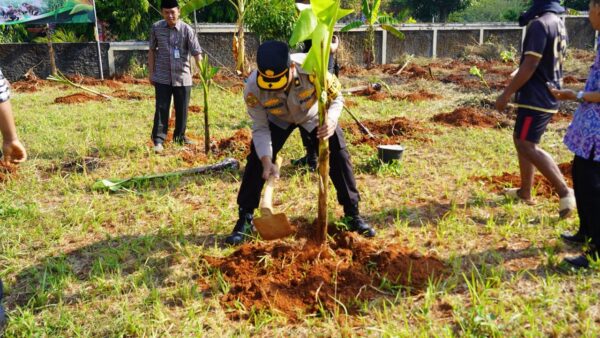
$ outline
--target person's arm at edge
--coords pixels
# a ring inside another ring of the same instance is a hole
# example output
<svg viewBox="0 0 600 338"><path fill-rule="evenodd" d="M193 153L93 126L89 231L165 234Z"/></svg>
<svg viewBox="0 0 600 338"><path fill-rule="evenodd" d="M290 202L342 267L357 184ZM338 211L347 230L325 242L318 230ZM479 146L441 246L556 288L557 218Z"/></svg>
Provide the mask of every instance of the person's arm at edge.
<svg viewBox="0 0 600 338"><path fill-rule="evenodd" d="M24 162L27 158L27 155L25 150L18 138L11 106L10 101L0 103L0 128L3 138L3 154L6 161L16 163Z"/></svg>

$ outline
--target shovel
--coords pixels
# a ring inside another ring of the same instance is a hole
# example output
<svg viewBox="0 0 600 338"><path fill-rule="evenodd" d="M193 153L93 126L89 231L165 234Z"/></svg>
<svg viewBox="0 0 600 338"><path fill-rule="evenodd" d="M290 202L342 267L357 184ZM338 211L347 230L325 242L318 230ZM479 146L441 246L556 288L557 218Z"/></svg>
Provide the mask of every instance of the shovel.
<svg viewBox="0 0 600 338"><path fill-rule="evenodd" d="M264 240L273 240L286 237L292 234L293 230L289 221L286 215L282 213L273 215L272 198L276 177L271 176L266 183L266 185L260 206L261 217L254 219L254 226ZM275 164L279 170L282 162L282 157L278 157Z"/></svg>

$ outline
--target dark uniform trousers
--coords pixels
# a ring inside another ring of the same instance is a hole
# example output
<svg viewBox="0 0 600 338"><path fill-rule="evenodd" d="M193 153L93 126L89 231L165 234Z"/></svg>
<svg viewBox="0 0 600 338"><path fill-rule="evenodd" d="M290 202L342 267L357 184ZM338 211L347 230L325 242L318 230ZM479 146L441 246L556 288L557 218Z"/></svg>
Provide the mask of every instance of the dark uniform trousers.
<svg viewBox="0 0 600 338"><path fill-rule="evenodd" d="M338 202L343 206L347 207L358 204L360 197L357 189L349 154L346 147L346 143L344 138L342 129L338 126L333 136L329 139L330 157L330 177L337 193ZM240 208L247 210L253 210L259 207L260 195L265 182L262 177L263 168L252 141L251 152L247 158L247 163L237 201ZM300 127L296 125L292 125L286 129L280 128L273 123L269 123L271 134L273 153L274 159L294 129ZM317 127L310 134L310 147L318 147Z"/></svg>
<svg viewBox="0 0 600 338"><path fill-rule="evenodd" d="M167 137L171 100L172 96L174 101L175 115L175 120L174 141L182 141L185 136L191 90L191 86L184 86L176 87L169 85L155 83L155 88L156 108L152 133L152 139L155 143L164 143Z"/></svg>
<svg viewBox="0 0 600 338"><path fill-rule="evenodd" d="M593 160L575 156L572 171L575 195L576 199L578 212L580 220L580 231L591 238L597 249L600 249L600 163Z"/></svg>

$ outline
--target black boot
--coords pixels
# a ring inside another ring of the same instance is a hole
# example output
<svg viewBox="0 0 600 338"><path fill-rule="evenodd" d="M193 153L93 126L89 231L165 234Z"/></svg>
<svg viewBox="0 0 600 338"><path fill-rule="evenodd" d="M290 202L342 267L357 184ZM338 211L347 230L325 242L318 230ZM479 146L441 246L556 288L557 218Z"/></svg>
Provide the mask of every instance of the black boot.
<svg viewBox="0 0 600 338"><path fill-rule="evenodd" d="M253 224L253 210L247 210L243 208L239 208L239 218L232 232L224 241L229 245L235 246L240 244L247 240L252 232Z"/></svg>
<svg viewBox="0 0 600 338"><path fill-rule="evenodd" d="M358 208L358 204L354 204L356 205L344 206L345 218L350 231L353 231L358 233L365 237L370 238L375 236L376 232L362 217L359 212Z"/></svg>
<svg viewBox="0 0 600 338"><path fill-rule="evenodd" d="M584 234L583 234L581 230L577 232L577 233L573 235L566 233L561 234L560 236L563 241L568 242L572 244L581 245L585 244L590 238Z"/></svg>
<svg viewBox="0 0 600 338"><path fill-rule="evenodd" d="M291 160L291 164L295 166L303 167L304 166L308 167L308 171L315 172L317 168L317 159L312 157L312 156L305 155L305 156L300 158Z"/></svg>

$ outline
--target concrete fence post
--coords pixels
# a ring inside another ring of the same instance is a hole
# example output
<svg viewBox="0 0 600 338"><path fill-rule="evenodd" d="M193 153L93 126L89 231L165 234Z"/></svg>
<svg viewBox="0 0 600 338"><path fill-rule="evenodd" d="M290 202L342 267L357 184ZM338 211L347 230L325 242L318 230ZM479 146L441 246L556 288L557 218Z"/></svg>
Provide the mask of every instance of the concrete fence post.
<svg viewBox="0 0 600 338"><path fill-rule="evenodd" d="M381 64L386 64L387 62L387 32L386 30L382 30L382 51Z"/></svg>
<svg viewBox="0 0 600 338"><path fill-rule="evenodd" d="M437 58L437 44L438 34L438 30L437 28L433 28L433 33L432 52L432 58Z"/></svg>
<svg viewBox="0 0 600 338"><path fill-rule="evenodd" d="M479 45L483 45L484 41L484 28L481 28L479 34Z"/></svg>

